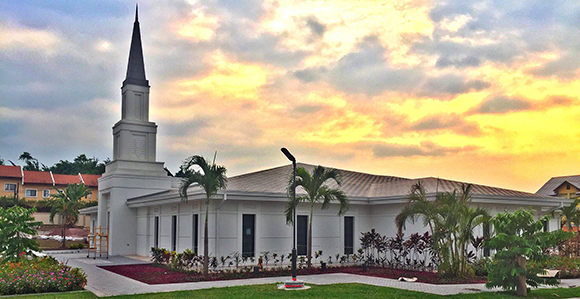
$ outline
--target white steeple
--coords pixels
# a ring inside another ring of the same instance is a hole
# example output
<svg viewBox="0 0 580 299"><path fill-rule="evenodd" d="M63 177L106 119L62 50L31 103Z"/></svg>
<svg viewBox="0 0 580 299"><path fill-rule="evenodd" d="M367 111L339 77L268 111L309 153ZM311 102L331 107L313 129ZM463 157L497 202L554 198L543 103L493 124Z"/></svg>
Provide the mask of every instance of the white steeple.
<svg viewBox="0 0 580 299"><path fill-rule="evenodd" d="M113 127L114 145L113 161L118 160L139 161L156 162L156 135L157 127L155 123L149 121L149 93L150 87L145 75L140 29L138 19L138 11L136 10L135 20L133 30L126 76L122 86L122 119Z"/></svg>

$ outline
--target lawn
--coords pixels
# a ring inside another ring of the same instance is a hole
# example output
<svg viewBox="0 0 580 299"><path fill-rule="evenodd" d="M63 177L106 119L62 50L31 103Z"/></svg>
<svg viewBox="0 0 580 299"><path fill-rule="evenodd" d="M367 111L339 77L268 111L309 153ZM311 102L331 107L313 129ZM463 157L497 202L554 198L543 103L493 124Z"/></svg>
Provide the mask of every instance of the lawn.
<svg viewBox="0 0 580 299"><path fill-rule="evenodd" d="M242 298L396 298L407 299L411 298L440 299L446 298L461 299L496 299L509 298L514 299L518 297L508 293L488 293L466 294L447 296L443 296L369 285L357 284L313 285L311 289L300 291L292 291L278 290L275 284L269 284L267 285L241 286L223 288L219 288L191 291L182 291L121 296L111 297L118 299L129 298L133 299L140 298L234 298ZM559 288L555 289L550 289L532 290L529 294L527 298L568 298L580 296L580 288ZM86 290L85 292L77 292L54 294L47 294L23 296L19 296L16 298L27 298L38 299L51 298L80 299L99 298Z"/></svg>

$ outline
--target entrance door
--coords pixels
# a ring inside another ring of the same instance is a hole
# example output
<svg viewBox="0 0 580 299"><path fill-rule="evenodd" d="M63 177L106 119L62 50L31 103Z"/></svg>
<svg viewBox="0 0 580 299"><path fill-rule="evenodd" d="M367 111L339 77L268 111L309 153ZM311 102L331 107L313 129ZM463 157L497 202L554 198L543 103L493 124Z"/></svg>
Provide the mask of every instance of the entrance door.
<svg viewBox="0 0 580 299"><path fill-rule="evenodd" d="M154 219L154 247L157 248L159 247L159 216L155 216Z"/></svg>
<svg viewBox="0 0 580 299"><path fill-rule="evenodd" d="M242 235L242 256L253 257L255 256L255 215L251 214L243 214Z"/></svg>
<svg viewBox="0 0 580 299"><path fill-rule="evenodd" d="M192 236L193 244L193 251L197 254L199 254L198 247L198 240L199 222L199 218L198 214L193 214Z"/></svg>
<svg viewBox="0 0 580 299"><path fill-rule="evenodd" d="M297 227L296 225L297 232L297 254L300 255L306 255L307 253L307 244L308 222L308 216L301 215L297 215Z"/></svg>
<svg viewBox="0 0 580 299"><path fill-rule="evenodd" d="M172 227L171 238L171 245L172 251L176 251L177 235L177 215L173 215L172 218L172 224L171 229Z"/></svg>

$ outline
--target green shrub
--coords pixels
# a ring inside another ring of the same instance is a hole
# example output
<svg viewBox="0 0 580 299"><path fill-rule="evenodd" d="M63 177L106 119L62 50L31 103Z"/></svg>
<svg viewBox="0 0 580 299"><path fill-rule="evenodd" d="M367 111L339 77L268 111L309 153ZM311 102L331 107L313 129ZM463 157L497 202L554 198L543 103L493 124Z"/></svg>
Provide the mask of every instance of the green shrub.
<svg viewBox="0 0 580 299"><path fill-rule="evenodd" d="M473 266L475 271L475 275L478 276L486 276L488 275L487 266L488 268L488 264L492 261L488 258L483 258L478 260L473 264Z"/></svg>
<svg viewBox="0 0 580 299"><path fill-rule="evenodd" d="M556 246L567 238L571 237L571 233L567 233L560 230L551 232L543 232L543 222L550 220L546 215L539 220L535 220L532 210L519 209L512 213L507 212L498 214L490 220L496 232L492 238L484 242L484 246L498 251L494 254L493 261L488 268L488 282L485 287L500 287L506 290L515 290L519 296L527 296L527 286L537 287L541 284L553 285L559 283L555 280L543 278L536 276L545 271L537 265L546 261L549 257L546 253L549 248Z"/></svg>
<svg viewBox="0 0 580 299"><path fill-rule="evenodd" d="M13 262L6 262L0 263L0 295L22 294L52 292L61 292L77 290L81 290L87 281L86 275L81 269L68 266L60 263L52 257L36 258L28 259L21 257L19 261Z"/></svg>
<svg viewBox="0 0 580 299"><path fill-rule="evenodd" d="M31 250L39 251L39 246L37 241L27 237L27 235L36 235L36 227L40 226L43 222L35 222L34 217L30 216L36 211L34 208L28 209L18 206L14 206L7 209L0 208L0 256L9 261L17 261L22 254L29 254Z"/></svg>
<svg viewBox="0 0 580 299"><path fill-rule="evenodd" d="M77 243L75 244L71 244L69 245L69 249L84 249L84 244L82 243Z"/></svg>

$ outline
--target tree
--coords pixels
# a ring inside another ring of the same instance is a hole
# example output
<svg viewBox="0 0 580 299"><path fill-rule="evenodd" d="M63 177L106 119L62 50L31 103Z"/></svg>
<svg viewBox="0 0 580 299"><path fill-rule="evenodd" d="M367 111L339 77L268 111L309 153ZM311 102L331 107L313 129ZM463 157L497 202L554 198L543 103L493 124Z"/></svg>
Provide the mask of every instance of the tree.
<svg viewBox="0 0 580 299"><path fill-rule="evenodd" d="M31 250L39 251L39 246L37 241L27 237L27 235L36 235L36 227L42 225L42 222L35 222L34 217L30 216L37 210L34 208L28 209L18 206L14 206L8 209L0 208L0 256L10 261L16 260L24 252L29 255Z"/></svg>
<svg viewBox="0 0 580 299"><path fill-rule="evenodd" d="M496 235L484 243L486 247L497 250L493 258L493 262L488 268L488 282L485 287L500 287L506 290L516 290L518 296L527 296L527 285L537 287L541 284L547 284L552 285L557 284L557 280L537 277L545 270L532 265L538 264L547 258L546 250L557 245L564 240L570 237L573 233L560 230L549 232L543 232L544 222L549 220L548 215L535 222L532 210L517 209L514 213L501 213L492 218L490 222L494 227ZM528 265L527 260L538 262Z"/></svg>
<svg viewBox="0 0 580 299"><path fill-rule="evenodd" d="M452 192L436 193L434 200L429 200L423 185L419 182L412 187L408 202L401 212L396 216L396 224L400 233L405 228L405 224L409 219L413 224L420 216L423 220L423 224L429 228L433 237L433 247L440 262L438 266L439 273L449 276L464 277L473 275L468 266L468 246L474 238L473 229L488 219L488 213L483 209L470 207L471 199L471 185L462 185L460 194L456 189Z"/></svg>
<svg viewBox="0 0 580 299"><path fill-rule="evenodd" d="M48 171L48 167L45 165L41 163L28 152L22 152L24 153L19 156L19 160L23 161L27 164L23 167L23 170L32 171L41 171L41 167L43 172L44 171Z"/></svg>
<svg viewBox="0 0 580 299"><path fill-rule="evenodd" d="M322 166L318 166L313 169L312 173L310 173L302 167L296 168L296 188L302 187L307 195L297 196L295 203L291 195L293 191L293 178L290 179L288 189L289 197L285 211L287 224L291 224L294 221L293 216L293 212L298 203L305 202L310 205L307 250L307 264L309 268L311 267L312 249L312 222L314 205L322 201L322 209L328 209L331 201L336 201L340 204L338 215L343 215L349 208L349 201L346 196L341 190L328 187L326 183L330 181L335 181L340 187L341 183L338 170L332 169L326 169Z"/></svg>
<svg viewBox="0 0 580 299"><path fill-rule="evenodd" d="M578 209L579 199L577 198L569 205L571 206L563 207L561 208L563 216L566 218L565 221L566 226L568 230L568 231L572 231L572 225L573 221L578 227L578 224L580 220L580 210Z"/></svg>
<svg viewBox="0 0 580 299"><path fill-rule="evenodd" d="M65 240L66 234L65 234L67 226L74 225L78 220L79 213L78 211L83 205L81 199L92 192L83 184L76 184L68 184L64 190L57 190L57 193L51 195L51 202L50 221L53 222L55 215L59 215L63 218L62 247L65 248Z"/></svg>
<svg viewBox="0 0 580 299"><path fill-rule="evenodd" d="M98 158L93 157L89 158L84 154L80 154L71 162L67 160L61 160L49 168L50 171L57 174L64 174L75 175L79 173L86 174L101 174L105 172L105 165L111 160L107 159L101 163Z"/></svg>
<svg viewBox="0 0 580 299"><path fill-rule="evenodd" d="M225 189L227 184L226 169L224 166L214 164L217 152L212 163L208 163L204 157L196 155L188 158L182 164L181 169L184 175L179 190L182 201L187 201L188 199L187 191L190 186L196 186L201 187L204 191L206 196L205 201L205 215L204 238L204 258L203 262L204 268L204 275L208 275L209 256L208 253L209 249L208 230L208 214L211 196L216 194L221 189ZM195 170L194 167L200 169L201 171Z"/></svg>
<svg viewBox="0 0 580 299"><path fill-rule="evenodd" d="M1 157L0 159L0 165L5 165L5 163L3 159Z"/></svg>

